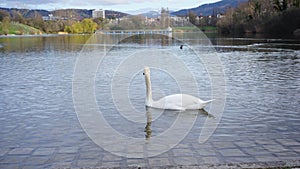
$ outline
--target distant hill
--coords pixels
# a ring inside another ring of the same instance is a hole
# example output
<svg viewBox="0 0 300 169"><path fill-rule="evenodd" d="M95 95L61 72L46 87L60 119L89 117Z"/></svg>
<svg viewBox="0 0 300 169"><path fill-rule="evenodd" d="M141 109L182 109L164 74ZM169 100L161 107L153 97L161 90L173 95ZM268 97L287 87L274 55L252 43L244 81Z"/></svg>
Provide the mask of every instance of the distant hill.
<svg viewBox="0 0 300 169"><path fill-rule="evenodd" d="M129 14L121 12L110 10L105 10L105 14L106 18L121 18L125 16L129 15Z"/></svg>
<svg viewBox="0 0 300 169"><path fill-rule="evenodd" d="M157 18L161 16L161 12L159 11L154 11L154 10L144 13L138 14L148 18ZM171 14L173 11L170 11Z"/></svg>
<svg viewBox="0 0 300 169"><path fill-rule="evenodd" d="M189 12L190 11L191 11L197 14L197 15L201 15L206 16L211 15L215 12L214 11L218 13L223 13L225 12L227 8L231 7L235 7L239 5L238 4L243 2L247 2L249 0L223 0L215 3L205 4L195 8L188 9L184 9L171 13L171 15L182 16L187 16Z"/></svg>
<svg viewBox="0 0 300 169"><path fill-rule="evenodd" d="M156 18L161 15L159 11L148 11L150 12L139 14L141 15L148 18Z"/></svg>
<svg viewBox="0 0 300 169"><path fill-rule="evenodd" d="M92 16L92 11L94 10L80 9L62 9L50 11L45 10L33 9L34 10L26 9L8 8L1 8L0 6L0 10L6 11L12 16L14 11L20 12L25 18L29 18L33 17L36 12L40 14L42 16L47 16L50 14L54 14L52 15L64 18L75 18L81 20L79 19L87 18L91 18ZM107 18L120 17L127 16L128 14L116 11L110 10L105 10L105 13Z"/></svg>
<svg viewBox="0 0 300 169"><path fill-rule="evenodd" d="M14 11L18 11L19 12L24 16L22 17L29 18L33 16L35 12L37 12L43 16L48 16L50 12L46 10L34 10L26 9L10 8L4 8L0 7L0 10L8 12L12 17Z"/></svg>

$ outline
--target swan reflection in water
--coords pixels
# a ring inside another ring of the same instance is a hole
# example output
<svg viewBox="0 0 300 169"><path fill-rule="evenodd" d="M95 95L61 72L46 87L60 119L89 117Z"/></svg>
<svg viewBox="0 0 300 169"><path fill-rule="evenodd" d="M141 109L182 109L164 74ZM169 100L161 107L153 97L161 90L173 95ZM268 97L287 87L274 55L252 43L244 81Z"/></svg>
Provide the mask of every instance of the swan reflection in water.
<svg viewBox="0 0 300 169"><path fill-rule="evenodd" d="M151 126L153 121L152 113L160 113L158 112L162 110L160 109L153 108L147 107L146 108L146 117L147 119L145 128L144 133L145 131L145 138L148 142L152 136L152 130ZM201 109L199 110L187 110L184 112L186 116L188 116L193 114L199 116L197 115L201 115L210 118L216 118L211 114L206 111L207 110ZM163 111L162 115L167 111L171 112L171 114L178 113L182 112L183 111L166 110Z"/></svg>
<svg viewBox="0 0 300 169"><path fill-rule="evenodd" d="M146 133L145 137L147 141L148 140L151 138L152 134L151 126L152 122L152 115L150 111L149 112L149 108L146 108L146 113L147 121L146 126L144 132Z"/></svg>

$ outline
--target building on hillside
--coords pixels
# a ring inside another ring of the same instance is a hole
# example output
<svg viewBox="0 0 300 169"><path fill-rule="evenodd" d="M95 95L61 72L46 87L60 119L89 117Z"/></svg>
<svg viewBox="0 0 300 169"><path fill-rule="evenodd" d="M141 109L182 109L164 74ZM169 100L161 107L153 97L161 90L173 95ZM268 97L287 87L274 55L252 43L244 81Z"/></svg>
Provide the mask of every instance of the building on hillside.
<svg viewBox="0 0 300 169"><path fill-rule="evenodd" d="M53 14L49 14L48 16L42 16L42 18L44 21L53 20L54 20Z"/></svg>
<svg viewBox="0 0 300 169"><path fill-rule="evenodd" d="M105 18L105 10L99 9L95 10L93 10L92 13L92 18Z"/></svg>
<svg viewBox="0 0 300 169"><path fill-rule="evenodd" d="M168 7L167 9L163 8L161 10L161 15L160 19L161 23L161 26L164 30L164 28L168 28L170 25L170 13Z"/></svg>

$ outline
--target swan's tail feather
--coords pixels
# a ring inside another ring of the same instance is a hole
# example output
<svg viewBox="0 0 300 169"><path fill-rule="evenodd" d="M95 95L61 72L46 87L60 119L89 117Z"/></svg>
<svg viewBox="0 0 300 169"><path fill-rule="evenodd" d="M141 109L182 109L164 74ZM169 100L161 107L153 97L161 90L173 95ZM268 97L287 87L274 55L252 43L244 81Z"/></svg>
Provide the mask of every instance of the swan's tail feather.
<svg viewBox="0 0 300 169"><path fill-rule="evenodd" d="M208 100L203 102L202 104L205 106L215 100L213 98L212 100Z"/></svg>

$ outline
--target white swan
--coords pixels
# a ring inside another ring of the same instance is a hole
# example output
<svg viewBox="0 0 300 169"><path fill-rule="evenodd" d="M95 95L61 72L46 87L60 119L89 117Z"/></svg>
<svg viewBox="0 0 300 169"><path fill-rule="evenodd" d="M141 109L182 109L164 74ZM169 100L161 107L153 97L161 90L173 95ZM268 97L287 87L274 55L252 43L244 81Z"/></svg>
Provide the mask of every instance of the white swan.
<svg viewBox="0 0 300 169"><path fill-rule="evenodd" d="M146 106L149 107L162 109L177 110L182 110L180 111L189 110L195 110L202 109L209 103L213 101L213 100L204 101L196 97L190 95L184 94L177 94L169 95L158 100L159 101L154 101L152 98L152 93L150 75L150 71L149 67L145 67L144 70L145 79L146 85L146 95L147 93L146 102Z"/></svg>

